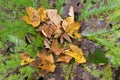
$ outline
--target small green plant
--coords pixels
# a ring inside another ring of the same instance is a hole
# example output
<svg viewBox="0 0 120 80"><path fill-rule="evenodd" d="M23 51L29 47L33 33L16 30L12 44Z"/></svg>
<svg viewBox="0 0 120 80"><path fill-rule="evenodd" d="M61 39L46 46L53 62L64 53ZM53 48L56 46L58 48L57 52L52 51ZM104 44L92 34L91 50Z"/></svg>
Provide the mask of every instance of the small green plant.
<svg viewBox="0 0 120 80"><path fill-rule="evenodd" d="M108 0L107 1L107 2L106 4L105 0L95 0L97 1L91 0L90 0L86 1L87 2L83 5L86 7L80 10L81 11L81 15L79 16L79 20L86 19L84 20L88 20L88 17L93 16L99 16L100 13L105 13L105 15L108 15L109 14L108 11L113 10L120 7L120 6L119 2L118 4L119 0L113 0L115 1L111 0L108 1ZM95 3L100 3L98 4Z"/></svg>
<svg viewBox="0 0 120 80"><path fill-rule="evenodd" d="M48 0L40 0L41 7L42 6L43 6L47 9L51 8L52 7L51 3L50 5Z"/></svg>
<svg viewBox="0 0 120 80"><path fill-rule="evenodd" d="M30 77L31 75L34 71L33 69L28 66L22 68L20 65L21 61L20 56L19 58L19 54L15 53L17 54L12 54L5 56L4 56L0 54L0 62L1 60L0 68L1 66L0 71L0 75L3 75L1 76L0 76L0 80L17 80L15 79L23 80L23 78L26 76ZM21 76L25 76L23 77Z"/></svg>
<svg viewBox="0 0 120 80"><path fill-rule="evenodd" d="M65 5L66 0L57 0L56 7L56 8L61 16L63 8L62 7L64 3Z"/></svg>
<svg viewBox="0 0 120 80"><path fill-rule="evenodd" d="M88 66L84 65L85 69L92 75L96 77L99 77L100 78L100 79L101 80L112 80L112 70L110 66L109 65L105 67L102 71L98 69L97 69L95 64L94 64L90 66ZM102 76L101 79L100 76L101 76Z"/></svg>
<svg viewBox="0 0 120 80"><path fill-rule="evenodd" d="M111 10L113 10L110 15L109 13L107 17L106 23L101 23L102 21L106 21L104 20L99 20L89 24L89 25L82 33L83 36L87 37L92 40L97 42L99 44L103 45L105 47L106 53L105 52L106 57L108 57L112 64L117 67L120 63L119 60L120 60L119 56L120 56L119 52L120 53L119 47L120 47L119 39L120 33L119 29L120 27L119 21L120 13L119 14L120 10L119 11L120 7L120 6L116 4L117 5L112 4L115 2L113 1L114 2L110 1L109 1L107 6L105 7L108 9L104 9L108 11ZM116 1L115 3L119 0L114 0ZM99 13L96 14L99 15ZM100 24L105 24L103 25ZM112 6L110 6L111 4ZM109 8L107 8L108 6ZM111 8L109 7L113 7ZM86 16L85 18L87 18ZM104 28L101 28L102 27Z"/></svg>

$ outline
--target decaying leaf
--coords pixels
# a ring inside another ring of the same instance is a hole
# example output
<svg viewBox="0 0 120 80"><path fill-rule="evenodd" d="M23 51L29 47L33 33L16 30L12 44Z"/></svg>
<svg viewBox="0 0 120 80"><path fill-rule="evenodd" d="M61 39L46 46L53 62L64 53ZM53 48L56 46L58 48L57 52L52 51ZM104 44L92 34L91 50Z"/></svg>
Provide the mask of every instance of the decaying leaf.
<svg viewBox="0 0 120 80"><path fill-rule="evenodd" d="M68 15L70 16L68 17L62 21L62 26L64 30L66 30L70 24L71 25L73 22L74 24L74 14L73 7L71 5Z"/></svg>
<svg viewBox="0 0 120 80"><path fill-rule="evenodd" d="M62 30L58 29L57 29L54 34L55 39L56 38L59 38L61 36L62 32Z"/></svg>
<svg viewBox="0 0 120 80"><path fill-rule="evenodd" d="M76 31L78 31L81 25L79 22L76 22L72 23L67 27L65 31L67 32L65 33L67 33L73 38L80 38L82 36Z"/></svg>
<svg viewBox="0 0 120 80"><path fill-rule="evenodd" d="M26 11L28 16L23 16L22 19L26 22L34 27L36 27L41 23L39 22L44 21L48 19L46 14L46 10L45 12L44 7L41 7L37 10L33 9L35 8L29 7L25 9L27 10Z"/></svg>
<svg viewBox="0 0 120 80"><path fill-rule="evenodd" d="M63 54L59 56L57 60L57 62L62 62L69 63L69 62L72 58L73 57Z"/></svg>
<svg viewBox="0 0 120 80"><path fill-rule="evenodd" d="M47 20L48 19L47 14L47 13L44 7L43 6L39 8L38 11L37 10L39 17L40 15L40 20L43 22Z"/></svg>
<svg viewBox="0 0 120 80"><path fill-rule="evenodd" d="M69 11L68 15L74 19L74 11L72 5L69 10Z"/></svg>
<svg viewBox="0 0 120 80"><path fill-rule="evenodd" d="M25 52L20 55L22 60L21 65L22 66L30 63L36 60L32 58L31 57L27 52Z"/></svg>
<svg viewBox="0 0 120 80"><path fill-rule="evenodd" d="M43 24L45 25L41 26L39 30L42 32L45 37L51 38L52 35L54 35L54 33L57 29L57 27L53 24L49 24L51 25Z"/></svg>
<svg viewBox="0 0 120 80"><path fill-rule="evenodd" d="M81 49L76 46L71 44L70 47L70 48L67 52L66 50L66 55L68 55L76 59L74 60L78 63L85 63L86 61L86 60Z"/></svg>
<svg viewBox="0 0 120 80"><path fill-rule="evenodd" d="M41 62L39 65L39 68L43 69L41 70L46 70L48 72L54 72L55 68L56 67L54 63L54 59L52 55L53 54L47 54L44 52L40 52L36 55L40 58Z"/></svg>
<svg viewBox="0 0 120 80"><path fill-rule="evenodd" d="M46 38L44 41L45 48L50 48L50 46L51 42Z"/></svg>
<svg viewBox="0 0 120 80"><path fill-rule="evenodd" d="M60 25L62 20L64 20L60 17L61 16L57 14L57 10L53 9L51 9L47 10L47 12L48 16L53 23L58 27L60 28L62 26Z"/></svg>
<svg viewBox="0 0 120 80"><path fill-rule="evenodd" d="M59 45L57 40L55 40L57 39L53 40L51 46L51 50L55 53L53 54L60 55L64 50L64 48L61 48Z"/></svg>
<svg viewBox="0 0 120 80"><path fill-rule="evenodd" d="M36 59L31 58L29 54L25 52L26 53L21 54L21 56L22 60L21 65L25 65L28 64L32 67L36 68L41 69L40 75L45 75L47 73L56 71L55 70L55 66L54 62L55 64L54 59L52 54L54 53L57 59L56 62L62 62L69 63L72 58L75 58L75 61L78 63L85 63L86 61L86 60L83 54L81 49L74 45L70 45L70 49L68 49L65 53L65 47L66 43L63 44L64 47L61 47L58 42L58 40L59 38L61 43L63 43L65 39L66 40L71 43L72 42L71 38L80 38L81 36L78 32L79 29L81 25L79 22L74 22L74 13L73 8L71 5L68 15L70 16L63 20L57 12L57 10L53 9L51 9L45 10L44 7L41 7L37 10L31 7L26 8L27 16L23 16L22 19L26 22L34 27L40 26L39 27L37 30L38 32L42 33L45 38L44 42L45 48L45 49L47 49L42 52L38 52ZM39 23L43 22L42 23L42 24Z"/></svg>
<svg viewBox="0 0 120 80"><path fill-rule="evenodd" d="M67 40L68 42L72 42L71 38L69 37L67 33L63 33L60 38L60 42L63 43L63 39Z"/></svg>

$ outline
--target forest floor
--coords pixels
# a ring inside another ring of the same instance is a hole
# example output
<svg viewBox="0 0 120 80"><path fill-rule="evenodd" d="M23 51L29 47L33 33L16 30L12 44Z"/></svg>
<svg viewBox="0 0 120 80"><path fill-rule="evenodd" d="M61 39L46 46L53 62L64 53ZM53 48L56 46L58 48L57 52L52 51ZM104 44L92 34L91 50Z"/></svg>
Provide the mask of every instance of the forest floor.
<svg viewBox="0 0 120 80"><path fill-rule="evenodd" d="M108 32L111 28L113 24L109 23L107 23L107 19L108 15L103 13L98 13L96 17L96 15L91 16L87 16L88 20L86 20L86 17L81 18L78 16L82 15L82 13L81 9L85 9L85 4L87 4L88 0L37 0L0 0L0 64L0 80L120 80L120 74L119 59L115 61L118 61L118 65L113 59L113 63L110 59L110 57L106 57L106 50L110 51L109 47L112 43L110 41L109 45L107 42L100 43L98 38L101 37L99 34L94 36L90 36L93 35L92 33L103 31L107 27L104 25L109 25L107 29ZM75 60L72 60L68 63L55 63L56 67L55 71L51 73L45 74L47 75L41 76L39 74L39 70L31 67L27 65L28 66L22 66L20 65L22 60L21 61L20 55L22 52L27 51L34 58L39 49L40 51L44 50L44 46L43 42L44 40L43 36L39 36L39 33L36 32L36 28L30 27L32 26L28 24L22 20L22 16L26 15L26 10L25 12L26 7L31 7L29 6L36 8L37 10L40 6L44 6L47 9L56 9L58 10L58 14L64 18L68 17L70 15L68 15L71 5L73 8L75 21L81 22L81 26L79 32L83 37L80 39L72 39L72 43L81 48L85 57L87 61L86 63L80 64L75 63ZM102 6L98 5L104 2L104 4L107 4L109 0L101 0L101 2L98 0L89 0L92 2L89 2L99 9ZM118 44L119 44L120 40L119 35L118 35L116 44ZM107 39L112 39L108 37L110 36L103 35L104 39L103 42L107 37ZM111 13L113 11L112 10L107 12L107 13ZM118 47L114 47L118 49L119 49L119 45ZM104 16L102 18L102 20L100 16ZM114 38L113 40L114 42L116 38ZM114 34L113 37L115 36ZM120 56L119 54L118 57Z"/></svg>

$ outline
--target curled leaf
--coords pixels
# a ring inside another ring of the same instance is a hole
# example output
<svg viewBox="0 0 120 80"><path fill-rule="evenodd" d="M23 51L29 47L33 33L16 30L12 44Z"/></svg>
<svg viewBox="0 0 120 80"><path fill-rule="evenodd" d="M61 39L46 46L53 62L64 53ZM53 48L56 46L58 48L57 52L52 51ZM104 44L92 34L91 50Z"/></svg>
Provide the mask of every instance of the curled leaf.
<svg viewBox="0 0 120 80"><path fill-rule="evenodd" d="M21 65L21 66L26 65L36 60L32 58L31 57L27 52L25 52L20 55L22 60Z"/></svg>
<svg viewBox="0 0 120 80"><path fill-rule="evenodd" d="M45 48L50 48L50 46L51 42L47 39L45 39L44 42Z"/></svg>
<svg viewBox="0 0 120 80"><path fill-rule="evenodd" d="M60 55L64 50L64 48L61 48L59 45L57 40L55 40L57 39L53 40L51 46L51 50L55 53L53 54Z"/></svg>
<svg viewBox="0 0 120 80"><path fill-rule="evenodd" d="M70 45L70 48L67 52L66 50L66 55L68 55L76 59L74 60L78 63L85 63L86 61L86 60L81 49L74 45Z"/></svg>
<svg viewBox="0 0 120 80"><path fill-rule="evenodd" d="M51 38L52 34L53 35L57 28L54 24L49 24L51 25L44 24L44 25L40 27L41 32L42 32L45 37Z"/></svg>
<svg viewBox="0 0 120 80"><path fill-rule="evenodd" d="M51 9L47 10L47 12L48 16L53 23L59 28L62 26L60 25L62 20L64 20L60 17L61 16L57 14L57 10L53 9Z"/></svg>
<svg viewBox="0 0 120 80"><path fill-rule="evenodd" d="M63 33L61 36L61 38L63 38L69 42L72 42L71 38L69 37L67 33ZM63 43L63 41L60 42Z"/></svg>

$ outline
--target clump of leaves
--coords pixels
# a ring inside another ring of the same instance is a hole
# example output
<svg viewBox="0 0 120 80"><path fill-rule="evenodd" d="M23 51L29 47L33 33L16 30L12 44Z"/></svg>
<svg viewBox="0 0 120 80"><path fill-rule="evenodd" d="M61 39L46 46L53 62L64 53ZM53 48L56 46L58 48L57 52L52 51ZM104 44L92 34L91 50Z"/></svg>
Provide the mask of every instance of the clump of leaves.
<svg viewBox="0 0 120 80"><path fill-rule="evenodd" d="M21 56L22 60L21 65L25 65L29 64L32 68L33 67L37 68L41 70L40 75L44 75L49 72L54 72L55 70L55 63L58 62L62 62L69 63L72 58L76 59L75 60L78 64L85 63L86 63L86 58L85 58L83 53L82 50L75 45L70 42L72 42L71 38L75 38L76 39L80 38L80 34L77 32L81 26L79 22L74 22L74 14L73 7L71 6L69 14L69 17L65 18L67 19L63 19L57 14L57 10L54 9L50 9L46 10L42 7L41 7L37 10L31 7L29 7L26 9L28 16L23 16L23 20L34 27L37 27L37 31L40 33L42 33L45 38L44 42L45 48L46 49L41 52L39 51L36 58L32 58L28 53L22 53ZM69 42L70 46L66 46L66 42ZM56 59L53 57L56 56ZM62 21L62 25L61 23ZM74 26L74 30L73 28ZM60 40L60 44L59 42Z"/></svg>

